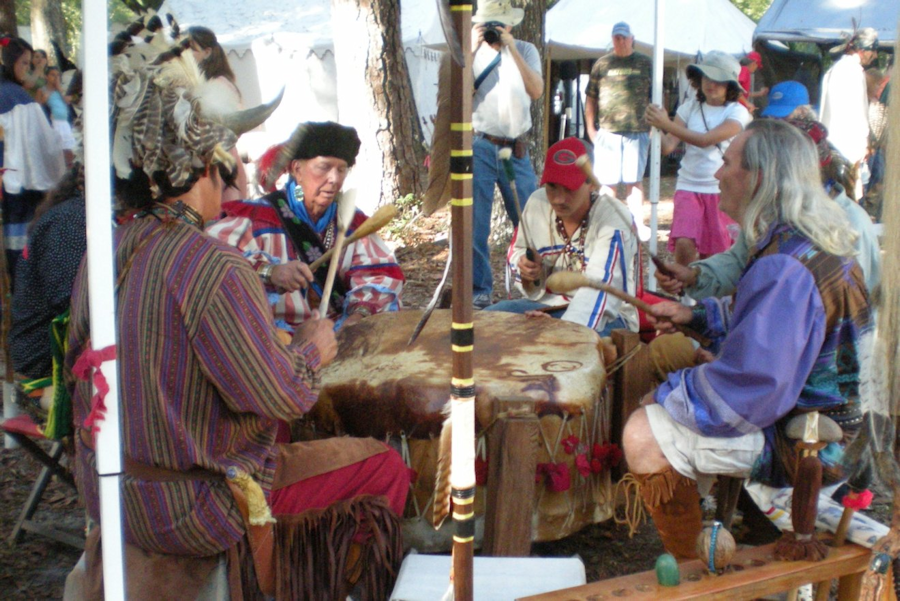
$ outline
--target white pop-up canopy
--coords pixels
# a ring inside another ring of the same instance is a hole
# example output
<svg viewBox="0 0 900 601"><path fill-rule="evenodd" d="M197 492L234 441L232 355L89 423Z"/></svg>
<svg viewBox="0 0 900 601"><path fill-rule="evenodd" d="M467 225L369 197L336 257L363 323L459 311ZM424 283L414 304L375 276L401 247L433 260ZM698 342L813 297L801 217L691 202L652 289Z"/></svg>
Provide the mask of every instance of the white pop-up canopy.
<svg viewBox="0 0 900 601"><path fill-rule="evenodd" d="M655 0L633 0L629 2L599 2L595 0L561 0L547 13L546 38L551 57L555 60L594 58L604 55L611 49L611 33L613 25L621 21L628 23L635 38L635 47L640 52L651 56L655 32ZM755 24L727 0L667 0L664 20L665 60L669 62L693 58L699 53L717 50L736 55L750 51Z"/></svg>
<svg viewBox="0 0 900 601"><path fill-rule="evenodd" d="M198 24L213 30L226 52L245 106L249 107L270 100L285 86L285 96L280 106L263 126L241 137L240 148L254 159L269 145L285 140L298 123L305 121L340 120L337 98L337 76L334 55L331 3L323 0L288 0L275 4L265 0L223 0L200 2L193 0L166 0L159 12L173 14L183 28ZM426 141L431 139L431 119L436 113L437 81L440 53L432 48L443 43L443 35L434 0L404 0L402 4L402 38L415 99Z"/></svg>
<svg viewBox="0 0 900 601"><path fill-rule="evenodd" d="M851 33L854 18L859 27L873 27L878 33L880 44L884 46L893 45L897 38L897 24L900 17L900 1L896 0L774 0L770 7L760 20L754 35L754 39L822 43L833 43L841 41L843 33Z"/></svg>

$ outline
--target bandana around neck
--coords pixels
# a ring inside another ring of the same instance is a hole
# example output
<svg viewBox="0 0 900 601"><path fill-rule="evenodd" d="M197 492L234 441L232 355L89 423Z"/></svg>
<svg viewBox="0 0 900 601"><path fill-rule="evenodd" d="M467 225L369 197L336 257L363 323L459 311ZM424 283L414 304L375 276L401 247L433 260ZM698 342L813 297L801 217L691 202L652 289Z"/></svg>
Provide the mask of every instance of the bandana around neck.
<svg viewBox="0 0 900 601"><path fill-rule="evenodd" d="M297 186L297 183L293 179L289 179L285 187L285 192L289 206L293 213L302 221L312 228L318 234L322 234L326 229L336 214L337 207L335 202L332 203L321 217L315 223L310 217L305 207L302 187Z"/></svg>

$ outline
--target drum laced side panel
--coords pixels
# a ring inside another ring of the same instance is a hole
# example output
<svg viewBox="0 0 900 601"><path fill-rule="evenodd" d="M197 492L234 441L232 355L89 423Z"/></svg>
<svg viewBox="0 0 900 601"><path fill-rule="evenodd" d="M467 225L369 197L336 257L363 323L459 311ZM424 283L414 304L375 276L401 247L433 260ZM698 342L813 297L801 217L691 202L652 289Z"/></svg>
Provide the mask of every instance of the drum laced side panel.
<svg viewBox="0 0 900 601"><path fill-rule="evenodd" d="M559 415L550 414L540 417L539 424L533 538L535 542L561 539L591 524L612 518L614 497L610 471L621 456L617 448L610 444L610 410L608 389L604 389L592 404L580 413ZM409 467L415 472L406 509L406 518L430 524L438 453L438 439L415 439L402 432L388 441L400 446L401 454ZM487 445L493 423L477 434L476 451L476 516L484 516L488 467Z"/></svg>

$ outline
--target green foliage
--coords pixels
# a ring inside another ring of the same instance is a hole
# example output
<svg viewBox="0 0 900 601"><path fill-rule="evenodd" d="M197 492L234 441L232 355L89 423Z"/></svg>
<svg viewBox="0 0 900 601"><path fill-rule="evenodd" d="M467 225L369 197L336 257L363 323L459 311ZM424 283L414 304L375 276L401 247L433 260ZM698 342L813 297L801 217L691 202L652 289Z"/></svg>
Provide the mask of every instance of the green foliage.
<svg viewBox="0 0 900 601"><path fill-rule="evenodd" d="M61 9L65 20L69 45L67 55L74 60L80 46L82 23L82 0L59 0L61 4ZM117 0L113 0L107 3L108 9L108 17L111 24L127 24L134 20L135 15L124 3ZM31 17L31 0L16 0L16 15L18 26L29 26Z"/></svg>
<svg viewBox="0 0 900 601"><path fill-rule="evenodd" d="M731 0L732 3L754 21L757 23L772 3L772 0Z"/></svg>
<svg viewBox="0 0 900 601"><path fill-rule="evenodd" d="M384 231L390 239L402 238L404 231L421 213L421 208L422 204L421 199L414 194L411 193L397 199L394 204L399 210L398 216L385 227Z"/></svg>

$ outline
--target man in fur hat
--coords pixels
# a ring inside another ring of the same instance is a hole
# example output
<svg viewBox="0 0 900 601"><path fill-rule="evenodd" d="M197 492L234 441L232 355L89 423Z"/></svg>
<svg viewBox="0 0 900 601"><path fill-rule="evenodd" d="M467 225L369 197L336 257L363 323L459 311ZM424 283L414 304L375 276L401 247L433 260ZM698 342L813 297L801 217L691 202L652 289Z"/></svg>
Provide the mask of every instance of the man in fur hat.
<svg viewBox="0 0 900 601"><path fill-rule="evenodd" d="M358 154L360 142L355 129L330 122L301 124L289 141L267 152L267 158L276 153L289 157L288 169L289 177L284 187L256 200L228 202L223 205L224 217L206 230L209 234L238 249L251 263L272 296L274 318L279 328L293 332L309 318L318 307L328 268L327 262L313 275L308 266L334 245L337 231L337 203L344 181ZM405 278L392 252L377 234L371 234L345 247L332 294L328 313L340 326L353 324L374 313L398 310ZM358 209L348 229L349 235L368 217ZM269 182L281 174L263 173ZM266 161L261 161L261 171L270 172Z"/></svg>
<svg viewBox="0 0 900 601"><path fill-rule="evenodd" d="M478 310L492 304L493 279L490 264L489 238L495 185L500 187L507 214L514 225L519 225L511 188L497 154L504 148L513 148L512 160L518 197L525 202L537 188L536 178L527 148L527 135L532 125L530 113L531 102L539 98L543 91L540 54L532 43L514 39L511 31L524 18L524 9L510 7L510 0L481 0L473 17L472 44L475 91L474 89L472 123L475 133L473 141L473 303Z"/></svg>

